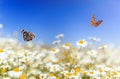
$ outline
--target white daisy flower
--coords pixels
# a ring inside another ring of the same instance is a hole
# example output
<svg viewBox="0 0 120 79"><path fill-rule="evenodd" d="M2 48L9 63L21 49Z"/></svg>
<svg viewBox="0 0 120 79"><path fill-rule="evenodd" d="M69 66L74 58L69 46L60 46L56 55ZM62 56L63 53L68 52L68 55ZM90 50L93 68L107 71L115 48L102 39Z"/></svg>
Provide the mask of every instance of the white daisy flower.
<svg viewBox="0 0 120 79"><path fill-rule="evenodd" d="M45 74L41 74L39 75L40 79L47 79L47 76L49 75Z"/></svg>
<svg viewBox="0 0 120 79"><path fill-rule="evenodd" d="M76 45L80 47L86 47L87 46L87 42L84 40L81 40L77 41Z"/></svg>
<svg viewBox="0 0 120 79"><path fill-rule="evenodd" d="M59 34L55 37L58 39L62 39L60 38L64 37L64 34Z"/></svg>
<svg viewBox="0 0 120 79"><path fill-rule="evenodd" d="M56 79L56 78L52 72L50 72L49 75L48 79Z"/></svg>
<svg viewBox="0 0 120 79"><path fill-rule="evenodd" d="M93 70L89 70L87 74L88 75L91 77L94 77L98 74L97 71Z"/></svg>
<svg viewBox="0 0 120 79"><path fill-rule="evenodd" d="M34 76L30 76L29 79L36 79L36 77Z"/></svg>
<svg viewBox="0 0 120 79"><path fill-rule="evenodd" d="M50 68L50 72L61 71L62 68L58 65L52 65Z"/></svg>
<svg viewBox="0 0 120 79"><path fill-rule="evenodd" d="M51 53L58 53L60 50L57 48L52 48L51 51Z"/></svg>
<svg viewBox="0 0 120 79"><path fill-rule="evenodd" d="M117 71L112 71L113 78L114 77L120 77L120 73Z"/></svg>
<svg viewBox="0 0 120 79"><path fill-rule="evenodd" d="M90 50L89 52L88 50L88 54L93 57L96 57L97 53L98 52L94 50Z"/></svg>
<svg viewBox="0 0 120 79"><path fill-rule="evenodd" d="M8 56L9 55L5 52L3 51L5 50L0 49L0 59L3 60L7 60Z"/></svg>
<svg viewBox="0 0 120 79"><path fill-rule="evenodd" d="M68 78L71 79L82 79L80 76L72 75Z"/></svg>
<svg viewBox="0 0 120 79"><path fill-rule="evenodd" d="M101 39L93 37L89 37L90 40L98 42L102 40Z"/></svg>
<svg viewBox="0 0 120 79"><path fill-rule="evenodd" d="M99 77L93 77L93 79L102 79Z"/></svg>
<svg viewBox="0 0 120 79"><path fill-rule="evenodd" d="M104 49L108 47L107 45L103 44L99 46L98 49Z"/></svg>
<svg viewBox="0 0 120 79"><path fill-rule="evenodd" d="M8 75L13 78L19 78L22 73L23 72L19 71L19 68L14 68L13 70L8 72Z"/></svg>
<svg viewBox="0 0 120 79"><path fill-rule="evenodd" d="M55 42L54 40L52 44L55 45L59 44L61 41L60 40L56 40Z"/></svg>
<svg viewBox="0 0 120 79"><path fill-rule="evenodd" d="M66 49L70 49L70 43L66 43L61 46Z"/></svg>

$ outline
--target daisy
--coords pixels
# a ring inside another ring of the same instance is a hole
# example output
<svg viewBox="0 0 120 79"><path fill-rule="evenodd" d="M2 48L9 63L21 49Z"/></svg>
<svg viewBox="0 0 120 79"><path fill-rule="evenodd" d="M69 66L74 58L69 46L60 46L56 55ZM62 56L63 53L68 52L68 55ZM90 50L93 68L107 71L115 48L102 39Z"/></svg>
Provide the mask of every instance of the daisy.
<svg viewBox="0 0 120 79"><path fill-rule="evenodd" d="M29 72L29 74L37 75L41 73L41 71L38 71L40 70L33 68L35 69L31 69Z"/></svg>
<svg viewBox="0 0 120 79"><path fill-rule="evenodd" d="M73 75L71 74L73 73L67 72L69 73L66 73L65 77L68 78Z"/></svg>
<svg viewBox="0 0 120 79"><path fill-rule="evenodd" d="M88 71L87 75L91 76L89 77L94 77L96 75L96 71L95 70L91 70L89 71Z"/></svg>
<svg viewBox="0 0 120 79"><path fill-rule="evenodd" d="M2 49L0 49L0 59L4 61L7 60L8 56L7 52L3 52L5 51Z"/></svg>
<svg viewBox="0 0 120 79"><path fill-rule="evenodd" d="M68 71L62 71L61 74L65 76L66 74L67 76Z"/></svg>
<svg viewBox="0 0 120 79"><path fill-rule="evenodd" d="M56 79L60 79L60 77L56 77Z"/></svg>
<svg viewBox="0 0 120 79"><path fill-rule="evenodd" d="M56 79L56 78L52 72L50 72L49 75L48 79Z"/></svg>
<svg viewBox="0 0 120 79"><path fill-rule="evenodd" d="M112 70L113 69L109 66L107 66L103 69L107 72L111 72Z"/></svg>
<svg viewBox="0 0 120 79"><path fill-rule="evenodd" d="M113 78L114 77L120 77L120 75L118 71L112 71Z"/></svg>
<svg viewBox="0 0 120 79"><path fill-rule="evenodd" d="M46 74L41 74L39 75L40 79L46 79L48 75Z"/></svg>
<svg viewBox="0 0 120 79"><path fill-rule="evenodd" d="M83 79L81 78L80 77L80 76L71 75L69 78L70 79Z"/></svg>
<svg viewBox="0 0 120 79"><path fill-rule="evenodd" d="M5 73L7 70L8 69L4 68L1 70L1 73Z"/></svg>
<svg viewBox="0 0 120 79"><path fill-rule="evenodd" d="M2 49L0 49L0 53L4 52L4 50Z"/></svg>
<svg viewBox="0 0 120 79"><path fill-rule="evenodd" d="M93 37L89 37L90 40L94 41L99 42L101 39Z"/></svg>
<svg viewBox="0 0 120 79"><path fill-rule="evenodd" d="M93 77L93 79L102 79L99 77Z"/></svg>
<svg viewBox="0 0 120 79"><path fill-rule="evenodd" d="M76 67L75 70L75 72L80 72L80 67Z"/></svg>
<svg viewBox="0 0 120 79"><path fill-rule="evenodd" d="M55 37L58 39L62 39L60 38L64 37L64 34L59 34Z"/></svg>
<svg viewBox="0 0 120 79"><path fill-rule="evenodd" d="M62 68L58 65L52 65L50 68L50 70L51 72L60 71Z"/></svg>
<svg viewBox="0 0 120 79"><path fill-rule="evenodd" d="M98 71L98 73L102 76L103 74L103 77L106 73L106 71L105 73L103 68L99 68Z"/></svg>
<svg viewBox="0 0 120 79"><path fill-rule="evenodd" d="M26 79L25 74L21 74L20 77L20 79Z"/></svg>
<svg viewBox="0 0 120 79"><path fill-rule="evenodd" d="M0 68L5 68L8 69L6 68L11 69L11 66L7 64L3 64L5 65L1 65Z"/></svg>
<svg viewBox="0 0 120 79"><path fill-rule="evenodd" d="M97 53L95 50L91 50L87 52L89 53L88 54L92 57L96 57Z"/></svg>
<svg viewBox="0 0 120 79"><path fill-rule="evenodd" d="M106 75L106 79L112 79L111 74L112 73L106 73L105 77Z"/></svg>
<svg viewBox="0 0 120 79"><path fill-rule="evenodd" d="M36 79L36 77L34 76L30 76L29 79Z"/></svg>
<svg viewBox="0 0 120 79"><path fill-rule="evenodd" d="M104 49L108 47L107 45L103 44L99 46L98 49Z"/></svg>
<svg viewBox="0 0 120 79"><path fill-rule="evenodd" d="M30 61L30 57L28 55L27 57L22 57L24 58L20 61L26 62Z"/></svg>
<svg viewBox="0 0 120 79"><path fill-rule="evenodd" d="M87 42L84 40L81 40L77 41L76 45L80 47L86 47L87 46Z"/></svg>
<svg viewBox="0 0 120 79"><path fill-rule="evenodd" d="M14 68L13 70L8 72L8 75L13 78L13 77L18 78L19 78L22 73L23 72L19 71L19 68Z"/></svg>
<svg viewBox="0 0 120 79"><path fill-rule="evenodd" d="M60 50L57 48L52 48L51 51L53 53L58 53Z"/></svg>
<svg viewBox="0 0 120 79"><path fill-rule="evenodd" d="M71 47L70 49L71 51L75 51L77 49L75 47Z"/></svg>
<svg viewBox="0 0 120 79"><path fill-rule="evenodd" d="M55 75L51 72L50 74L49 72L49 76L52 77Z"/></svg>
<svg viewBox="0 0 120 79"><path fill-rule="evenodd" d="M70 49L70 44L68 43L66 43L61 46L66 49Z"/></svg>
<svg viewBox="0 0 120 79"><path fill-rule="evenodd" d="M81 70L81 72L79 72L83 75L86 75L87 73L87 71L85 70Z"/></svg>
<svg viewBox="0 0 120 79"><path fill-rule="evenodd" d="M55 45L59 44L61 41L59 40L54 41L52 44Z"/></svg>

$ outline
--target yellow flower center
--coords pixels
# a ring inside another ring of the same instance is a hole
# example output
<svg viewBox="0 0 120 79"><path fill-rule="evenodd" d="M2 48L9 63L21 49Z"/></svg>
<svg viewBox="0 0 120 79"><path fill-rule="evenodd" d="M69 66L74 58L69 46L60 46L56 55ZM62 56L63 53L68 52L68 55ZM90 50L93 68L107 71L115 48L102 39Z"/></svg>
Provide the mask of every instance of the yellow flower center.
<svg viewBox="0 0 120 79"><path fill-rule="evenodd" d="M20 79L25 79L25 74L21 74L20 77Z"/></svg>
<svg viewBox="0 0 120 79"><path fill-rule="evenodd" d="M49 76L52 77L55 75L52 73L50 73Z"/></svg>
<svg viewBox="0 0 120 79"><path fill-rule="evenodd" d="M69 46L71 45L69 43L65 43L67 44L63 44L68 47Z"/></svg>
<svg viewBox="0 0 120 79"><path fill-rule="evenodd" d="M4 52L4 50L2 49L0 49L0 53Z"/></svg>
<svg viewBox="0 0 120 79"><path fill-rule="evenodd" d="M99 69L100 74L102 72L104 71L101 69Z"/></svg>
<svg viewBox="0 0 120 79"><path fill-rule="evenodd" d="M84 44L84 40L79 40L79 44Z"/></svg>
<svg viewBox="0 0 120 79"><path fill-rule="evenodd" d="M110 78L110 74L108 73L105 75Z"/></svg>
<svg viewBox="0 0 120 79"><path fill-rule="evenodd" d="M77 72L74 72L73 75L77 75Z"/></svg>
<svg viewBox="0 0 120 79"><path fill-rule="evenodd" d="M56 52L56 49L53 48L52 51L55 52Z"/></svg>
<svg viewBox="0 0 120 79"><path fill-rule="evenodd" d="M56 77L56 79L60 79L60 77Z"/></svg>
<svg viewBox="0 0 120 79"><path fill-rule="evenodd" d="M70 77L72 75L69 73L67 73L67 77Z"/></svg>
<svg viewBox="0 0 120 79"><path fill-rule="evenodd" d="M70 49L73 51L76 49L73 47Z"/></svg>
<svg viewBox="0 0 120 79"><path fill-rule="evenodd" d="M23 59L27 61L28 59L29 58L25 58Z"/></svg>
<svg viewBox="0 0 120 79"><path fill-rule="evenodd" d="M19 72L19 68L16 68L12 70L15 72Z"/></svg>
<svg viewBox="0 0 120 79"><path fill-rule="evenodd" d="M3 68L1 72L4 73L6 72L6 68Z"/></svg>
<svg viewBox="0 0 120 79"><path fill-rule="evenodd" d="M104 45L99 46L102 48L104 48Z"/></svg>
<svg viewBox="0 0 120 79"><path fill-rule="evenodd" d="M73 60L70 61L71 64L75 64L75 61Z"/></svg>
<svg viewBox="0 0 120 79"><path fill-rule="evenodd" d="M24 55L27 55L28 53L29 52L24 52Z"/></svg>
<svg viewBox="0 0 120 79"><path fill-rule="evenodd" d="M34 57L38 56L36 55L38 54L34 54Z"/></svg>
<svg viewBox="0 0 120 79"><path fill-rule="evenodd" d="M75 72L80 72L80 67L76 67L78 68L75 68Z"/></svg>
<svg viewBox="0 0 120 79"><path fill-rule="evenodd" d="M51 59L47 59L46 62L51 62Z"/></svg>
<svg viewBox="0 0 120 79"><path fill-rule="evenodd" d="M93 71L89 71L91 72L89 73L93 75L95 73Z"/></svg>
<svg viewBox="0 0 120 79"><path fill-rule="evenodd" d="M113 74L114 76L118 75L118 72L114 71Z"/></svg>
<svg viewBox="0 0 120 79"><path fill-rule="evenodd" d="M82 69L81 74L86 74L86 72L87 71L83 70Z"/></svg>

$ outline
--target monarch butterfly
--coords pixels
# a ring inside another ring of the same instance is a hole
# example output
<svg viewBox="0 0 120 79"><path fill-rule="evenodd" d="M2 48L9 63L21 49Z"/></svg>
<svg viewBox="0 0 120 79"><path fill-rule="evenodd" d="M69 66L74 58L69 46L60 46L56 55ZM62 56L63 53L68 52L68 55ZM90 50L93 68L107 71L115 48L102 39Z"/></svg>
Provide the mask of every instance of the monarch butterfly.
<svg viewBox="0 0 120 79"><path fill-rule="evenodd" d="M95 19L96 19L94 15L93 15L90 22L90 25L96 27L100 25L103 21L104 20L100 20L96 21Z"/></svg>
<svg viewBox="0 0 120 79"><path fill-rule="evenodd" d="M23 36L24 41L33 41L31 40L36 37L35 36L33 33L29 32L28 32L23 29L21 32Z"/></svg>

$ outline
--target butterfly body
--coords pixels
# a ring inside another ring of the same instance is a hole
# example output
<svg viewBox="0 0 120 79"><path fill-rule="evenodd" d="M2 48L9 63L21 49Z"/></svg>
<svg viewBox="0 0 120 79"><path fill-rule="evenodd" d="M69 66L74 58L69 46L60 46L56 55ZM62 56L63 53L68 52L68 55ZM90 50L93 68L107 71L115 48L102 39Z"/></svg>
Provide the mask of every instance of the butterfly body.
<svg viewBox="0 0 120 79"><path fill-rule="evenodd" d="M91 21L90 20L90 25L96 27L100 25L103 21L104 20L100 20L96 21L94 16L93 14Z"/></svg>
<svg viewBox="0 0 120 79"><path fill-rule="evenodd" d="M33 41L31 40L36 37L35 36L33 33L29 32L28 32L23 29L21 32L22 32L23 37L24 41Z"/></svg>

